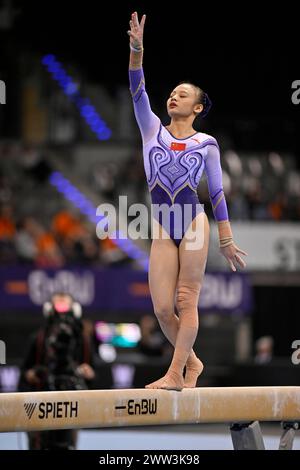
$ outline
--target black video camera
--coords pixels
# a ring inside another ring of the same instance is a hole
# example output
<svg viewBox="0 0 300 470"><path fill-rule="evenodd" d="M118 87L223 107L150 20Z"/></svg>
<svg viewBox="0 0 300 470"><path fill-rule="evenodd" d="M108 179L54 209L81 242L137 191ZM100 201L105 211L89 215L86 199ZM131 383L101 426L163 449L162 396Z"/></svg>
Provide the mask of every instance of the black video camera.
<svg viewBox="0 0 300 470"><path fill-rule="evenodd" d="M82 350L82 333L81 308L79 304L73 301L71 297L64 294L56 294L53 298L52 302L47 302L44 306L43 310L47 320L44 342L44 351L47 368L47 376L43 386L50 390L79 390L87 388L84 380L77 372L77 367L82 361L80 354ZM64 297L69 301L63 304ZM56 303L54 299L58 299L61 301Z"/></svg>

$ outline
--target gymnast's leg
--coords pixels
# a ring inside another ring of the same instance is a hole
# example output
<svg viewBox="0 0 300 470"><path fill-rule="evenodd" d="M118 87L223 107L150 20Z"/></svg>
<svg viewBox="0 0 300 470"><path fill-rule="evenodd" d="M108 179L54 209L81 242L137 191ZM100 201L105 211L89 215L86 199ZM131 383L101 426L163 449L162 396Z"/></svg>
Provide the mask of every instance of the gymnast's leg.
<svg viewBox="0 0 300 470"><path fill-rule="evenodd" d="M173 360L175 365L179 361L175 358L181 356L181 348L192 347L197 336L199 320L198 319L198 302L204 276L207 258L209 242L209 223L205 213L200 213L194 220L190 228L197 231L200 235L194 249L190 249L190 242L187 237L186 234L179 246L179 263L180 267L177 286L176 304L179 314L179 328ZM186 365L185 383L184 387L195 387L199 376L203 369L203 365L192 350L188 357Z"/></svg>
<svg viewBox="0 0 300 470"><path fill-rule="evenodd" d="M179 256L176 304L180 315L179 320L179 330L177 325L177 332L175 350L171 364L165 376L160 380L150 384L149 388L159 388L180 390L184 387L183 374L183 370L188 360L185 386L195 386L198 375L202 372L203 365L192 352L192 348L198 331L198 311L197 306L205 269L208 248L209 232L209 225L206 215L203 213L196 216L191 225L194 231L196 227L202 234L202 243L198 244L197 249L190 250L190 242L185 235L179 247ZM161 267L165 277L171 274L172 266L166 273L164 269L165 264ZM176 323L173 322L174 331Z"/></svg>
<svg viewBox="0 0 300 470"><path fill-rule="evenodd" d="M153 239L150 252L149 273L149 285L154 311L163 333L173 346L175 345L178 328L178 319L174 311L176 287L179 269L179 264L178 249L174 242L170 238L162 239L163 228L153 219L154 228L159 231L158 236ZM159 388L162 379L145 386L147 388Z"/></svg>
<svg viewBox="0 0 300 470"><path fill-rule="evenodd" d="M175 346L179 325L179 320L174 311L175 296L179 270L179 256L178 249L174 242L170 239L161 239L161 233L159 239L155 238L152 243L150 257L149 280L150 290L155 312L163 332L170 342ZM196 386L196 381L203 368L203 364L196 356L192 350L187 362L185 385L183 386L192 387ZM145 387L147 388L160 388L166 377L166 376ZM173 384L176 389L182 389L182 378L179 386L177 383ZM162 232L163 228L159 226Z"/></svg>

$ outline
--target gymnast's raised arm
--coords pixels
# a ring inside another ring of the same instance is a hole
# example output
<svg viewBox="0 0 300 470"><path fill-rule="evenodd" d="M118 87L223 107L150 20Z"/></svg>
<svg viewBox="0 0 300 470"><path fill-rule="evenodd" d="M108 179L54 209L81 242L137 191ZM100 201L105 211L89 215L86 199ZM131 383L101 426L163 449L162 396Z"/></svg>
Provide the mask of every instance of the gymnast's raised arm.
<svg viewBox="0 0 300 470"><path fill-rule="evenodd" d="M130 82L130 88L133 100L135 116L141 132L144 144L150 139L158 128L160 123L159 118L152 112L148 96L145 89L145 82L142 65L143 61L143 34L146 15L143 15L141 21L139 22L137 13L135 12L131 15L130 26L128 33L130 40L129 80Z"/></svg>

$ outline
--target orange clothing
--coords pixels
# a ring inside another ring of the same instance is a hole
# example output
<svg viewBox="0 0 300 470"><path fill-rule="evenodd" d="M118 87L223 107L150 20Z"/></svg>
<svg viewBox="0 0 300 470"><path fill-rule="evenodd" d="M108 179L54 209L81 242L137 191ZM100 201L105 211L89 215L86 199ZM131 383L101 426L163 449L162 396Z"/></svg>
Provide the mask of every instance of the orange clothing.
<svg viewBox="0 0 300 470"><path fill-rule="evenodd" d="M0 239L10 239L14 237L16 231L15 224L9 219L5 217L1 217L3 218L0 218Z"/></svg>

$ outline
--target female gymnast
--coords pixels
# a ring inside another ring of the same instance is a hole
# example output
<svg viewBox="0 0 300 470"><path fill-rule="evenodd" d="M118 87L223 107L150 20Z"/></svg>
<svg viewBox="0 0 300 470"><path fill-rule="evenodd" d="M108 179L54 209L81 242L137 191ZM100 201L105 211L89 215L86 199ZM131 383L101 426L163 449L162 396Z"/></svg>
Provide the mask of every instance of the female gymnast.
<svg viewBox="0 0 300 470"><path fill-rule="evenodd" d="M248 255L236 246L233 240L222 184L222 174L219 149L216 139L206 134L194 131L193 122L198 115L205 116L209 111L211 103L206 93L195 85L184 82L175 87L167 101L167 110L172 122L167 126L162 126L160 119L152 112L146 91L142 66L143 54L143 33L146 16L142 15L140 23L136 11L131 16L129 32L130 46L129 79L135 114L143 140L144 166L152 202L153 214L152 226L158 235L152 239L149 269L149 286L154 309L162 331L174 347L174 354L169 368L165 376L145 387L147 388L181 390L185 387L195 387L199 376L203 369L203 364L192 349L198 332L198 302L206 265L209 239L209 226L208 219L198 198L196 190L203 171L206 175L211 203L218 226L221 253L227 260L232 270L236 271L235 262L245 268L245 263L239 254ZM159 208L165 205L171 208L178 207L183 210L175 213L171 222L163 218ZM200 235L200 244L191 246L191 237L193 233ZM175 306L178 313L178 317L175 312Z"/></svg>

